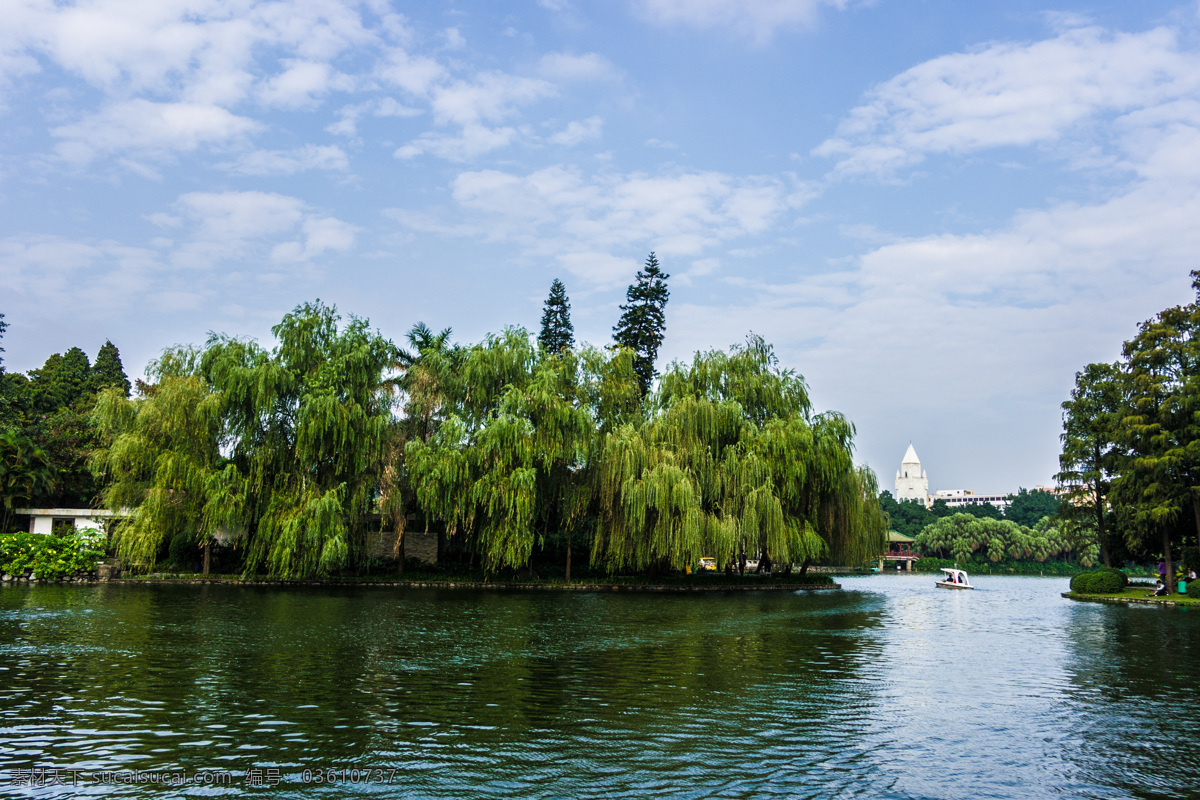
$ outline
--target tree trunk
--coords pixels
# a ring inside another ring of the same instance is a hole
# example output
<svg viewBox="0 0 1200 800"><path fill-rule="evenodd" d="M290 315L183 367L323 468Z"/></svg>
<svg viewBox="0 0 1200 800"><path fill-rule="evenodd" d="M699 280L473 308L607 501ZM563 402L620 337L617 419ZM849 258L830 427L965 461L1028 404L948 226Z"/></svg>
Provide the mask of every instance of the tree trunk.
<svg viewBox="0 0 1200 800"><path fill-rule="evenodd" d="M207 577L210 573L211 555L211 539L206 539L203 549L203 569L202 574Z"/></svg>
<svg viewBox="0 0 1200 800"><path fill-rule="evenodd" d="M1100 492L1100 483L1098 477L1094 486L1094 498L1096 507L1097 519L1097 536L1103 564L1107 568L1111 568L1111 561L1107 543L1107 537L1104 528L1104 502ZM1096 457L1096 463L1098 466L1100 456L1097 448Z"/></svg>
<svg viewBox="0 0 1200 800"><path fill-rule="evenodd" d="M568 530L567 535L566 566L565 571L565 582L569 584L571 581L571 536Z"/></svg>
<svg viewBox="0 0 1200 800"><path fill-rule="evenodd" d="M400 531L396 549L398 568L398 573L399 577L403 578L405 570L405 562L406 558L405 549L405 541L404 532Z"/></svg>
<svg viewBox="0 0 1200 800"><path fill-rule="evenodd" d="M812 558L806 558L802 564L800 569L799 576L802 580L806 575L807 571L812 562Z"/></svg>
<svg viewBox="0 0 1200 800"><path fill-rule="evenodd" d="M1162 527L1162 541L1164 554L1165 570L1164 582L1167 588L1167 593L1171 594L1175 593L1175 587L1174 570L1171 555L1170 536L1168 527Z"/></svg>

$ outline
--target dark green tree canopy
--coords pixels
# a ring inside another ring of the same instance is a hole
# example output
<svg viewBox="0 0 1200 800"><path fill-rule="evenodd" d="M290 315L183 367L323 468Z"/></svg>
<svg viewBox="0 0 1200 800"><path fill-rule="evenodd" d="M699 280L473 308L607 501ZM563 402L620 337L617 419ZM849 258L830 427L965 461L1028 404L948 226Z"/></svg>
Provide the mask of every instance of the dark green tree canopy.
<svg viewBox="0 0 1200 800"><path fill-rule="evenodd" d="M665 334L665 306L669 298L669 292L666 281L670 276L661 270L655 254L651 251L642 269L635 275L635 282L628 287L626 295L627 302L620 306L623 313L618 323L613 329L615 344L634 351L634 368L639 378L643 394L648 394L655 374L655 362Z"/></svg>
<svg viewBox="0 0 1200 800"><path fill-rule="evenodd" d="M128 398L131 387L130 382L124 370L118 349L111 341L107 340L101 348L91 368L88 380L88 391L95 394L110 386L116 387Z"/></svg>
<svg viewBox="0 0 1200 800"><path fill-rule="evenodd" d="M72 347L63 354L52 354L41 368L29 371L30 380L26 390L28 394L28 403L31 413L45 415L52 414L63 408L70 408L89 395L88 390L91 365L86 353L78 347Z"/></svg>
<svg viewBox="0 0 1200 800"><path fill-rule="evenodd" d="M548 298L545 302L541 323L541 332L538 338L539 345L550 353L556 353L574 346L573 326L570 317L570 304L563 283L556 278L552 283Z"/></svg>
<svg viewBox="0 0 1200 800"><path fill-rule="evenodd" d="M1010 496L1010 502L1004 513L1004 518L1026 527L1032 527L1046 517L1057 514L1059 506L1059 500L1054 494L1041 490L1030 491L1020 487L1018 494Z"/></svg>
<svg viewBox="0 0 1200 800"><path fill-rule="evenodd" d="M890 523L890 529L906 536L915 537L928 525L935 521L938 517L926 507L922 501L914 499L897 501L889 491L885 491L880 494L879 500L881 508L888 516ZM946 505L943 499L942 506Z"/></svg>

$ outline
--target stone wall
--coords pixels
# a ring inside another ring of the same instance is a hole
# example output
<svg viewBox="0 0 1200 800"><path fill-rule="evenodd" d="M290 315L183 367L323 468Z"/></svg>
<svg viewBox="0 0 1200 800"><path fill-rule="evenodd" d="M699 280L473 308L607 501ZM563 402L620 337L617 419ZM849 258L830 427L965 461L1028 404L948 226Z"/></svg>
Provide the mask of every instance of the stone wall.
<svg viewBox="0 0 1200 800"><path fill-rule="evenodd" d="M434 564L437 560L437 535L423 532L409 531L404 534L405 552L406 558L414 558L424 564ZM388 559L394 558L395 538L395 532L373 532L369 534L367 545L369 554L373 557Z"/></svg>

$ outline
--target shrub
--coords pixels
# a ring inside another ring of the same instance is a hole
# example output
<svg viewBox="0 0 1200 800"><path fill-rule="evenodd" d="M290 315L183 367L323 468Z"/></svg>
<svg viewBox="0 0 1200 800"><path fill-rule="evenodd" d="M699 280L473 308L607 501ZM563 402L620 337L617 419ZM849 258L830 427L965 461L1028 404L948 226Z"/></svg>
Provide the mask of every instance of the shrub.
<svg viewBox="0 0 1200 800"><path fill-rule="evenodd" d="M1071 592L1084 593L1089 593L1092 578L1095 573L1081 573L1076 575L1071 579L1070 588Z"/></svg>
<svg viewBox="0 0 1200 800"><path fill-rule="evenodd" d="M59 536L24 532L0 536L0 572L16 576L32 575L45 580L52 580L84 571L90 572L104 554L93 542L94 538L89 530L64 536Z"/></svg>
<svg viewBox="0 0 1200 800"><path fill-rule="evenodd" d="M1121 592L1127 582L1127 578L1119 570L1111 569L1105 569L1093 573L1089 582L1087 591L1094 593L1111 594Z"/></svg>

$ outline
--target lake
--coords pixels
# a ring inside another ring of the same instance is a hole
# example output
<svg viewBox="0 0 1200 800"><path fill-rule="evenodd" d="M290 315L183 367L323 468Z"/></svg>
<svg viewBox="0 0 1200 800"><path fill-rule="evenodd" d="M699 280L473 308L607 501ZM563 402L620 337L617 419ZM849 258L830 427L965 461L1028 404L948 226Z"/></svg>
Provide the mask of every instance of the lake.
<svg viewBox="0 0 1200 800"><path fill-rule="evenodd" d="M298 797L322 794L385 797L470 797L1171 798L1200 797L1200 615L1193 609L1116 606L1065 601L1066 579L980 576L972 593L936 589L931 575L880 575L841 579L845 591L684 594L580 593L183 585L3 586L0 594L0 794L32 797L163 796L165 780L174 796Z"/></svg>

